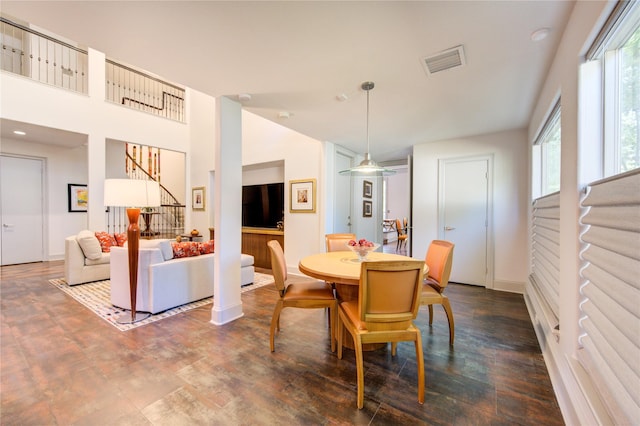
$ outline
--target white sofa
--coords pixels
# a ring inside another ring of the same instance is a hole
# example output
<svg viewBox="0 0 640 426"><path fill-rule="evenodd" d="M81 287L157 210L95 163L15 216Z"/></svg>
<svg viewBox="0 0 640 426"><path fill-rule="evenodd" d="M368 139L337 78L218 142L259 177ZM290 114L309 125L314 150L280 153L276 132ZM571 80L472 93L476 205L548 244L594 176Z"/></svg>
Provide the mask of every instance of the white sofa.
<svg viewBox="0 0 640 426"><path fill-rule="evenodd" d="M97 245L97 249L93 246L89 251L87 243L85 246L87 253L91 258L87 257L80 245L78 238L85 238L85 240L96 236L90 231L82 231L78 234L65 238L65 262L64 269L65 279L68 285L75 285L95 281L110 279L110 253L102 253L99 244L95 238L95 243L91 242L91 246Z"/></svg>
<svg viewBox="0 0 640 426"><path fill-rule="evenodd" d="M213 292L214 254L205 254L197 256L174 259L170 240L141 240L139 252L136 310L154 314L178 306L212 296ZM128 257L127 247L111 247L111 304L129 310L131 306L130 300ZM253 256L242 254L241 267L241 285L253 284L254 276Z"/></svg>

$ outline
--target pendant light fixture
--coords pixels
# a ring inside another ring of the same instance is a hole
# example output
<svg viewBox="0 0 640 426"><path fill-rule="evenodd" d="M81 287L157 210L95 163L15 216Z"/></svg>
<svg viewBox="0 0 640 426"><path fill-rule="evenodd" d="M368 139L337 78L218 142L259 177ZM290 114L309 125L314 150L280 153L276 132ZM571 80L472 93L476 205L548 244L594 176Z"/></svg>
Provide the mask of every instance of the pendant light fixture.
<svg viewBox="0 0 640 426"><path fill-rule="evenodd" d="M363 159L358 166L345 170L340 171L339 174L343 175L360 176L370 176L374 175L378 176L383 175L390 175L395 174L395 170L387 169L379 165L370 158L369 147L369 93L375 86L373 82L363 82L361 88L367 92L366 134L367 142L367 150Z"/></svg>

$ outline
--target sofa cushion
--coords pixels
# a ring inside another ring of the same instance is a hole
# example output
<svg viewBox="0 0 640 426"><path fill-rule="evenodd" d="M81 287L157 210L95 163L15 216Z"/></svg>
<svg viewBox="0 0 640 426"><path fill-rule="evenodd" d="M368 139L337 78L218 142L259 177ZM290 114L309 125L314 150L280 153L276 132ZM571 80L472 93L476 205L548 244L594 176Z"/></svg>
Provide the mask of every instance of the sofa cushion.
<svg viewBox="0 0 640 426"><path fill-rule="evenodd" d="M214 253L214 240L208 240L210 241L200 242L198 243L198 247L200 254L207 254Z"/></svg>
<svg viewBox="0 0 640 426"><path fill-rule="evenodd" d="M103 231L95 232L95 235L99 242L103 253L109 253L112 246L117 246L117 242L114 235L108 233Z"/></svg>
<svg viewBox="0 0 640 426"><path fill-rule="evenodd" d="M123 247L126 242L128 237L126 232L122 232L124 233L118 233L114 234L114 237L119 247Z"/></svg>
<svg viewBox="0 0 640 426"><path fill-rule="evenodd" d="M171 244L173 251L173 258L179 258L196 256L200 255L199 247L197 242L172 242Z"/></svg>
<svg viewBox="0 0 640 426"><path fill-rule="evenodd" d="M166 239L153 239L149 240L145 239L141 239L139 242L139 248L155 249L159 249L161 252L163 260L165 261L173 259L174 255L173 250L171 246L170 240ZM123 247L128 247L127 241L125 242Z"/></svg>
<svg viewBox="0 0 640 426"><path fill-rule="evenodd" d="M110 252L108 253L102 253L100 258L99 258L95 260L89 259L85 259L85 265L88 266L99 265L106 264L110 264Z"/></svg>
<svg viewBox="0 0 640 426"><path fill-rule="evenodd" d="M77 234L76 239L84 255L87 259L96 260L101 258L102 254L102 249L98 240L98 239L94 233L88 230L83 230Z"/></svg>
<svg viewBox="0 0 640 426"><path fill-rule="evenodd" d="M254 256L246 254L241 254L241 267L246 267L255 265L254 264Z"/></svg>

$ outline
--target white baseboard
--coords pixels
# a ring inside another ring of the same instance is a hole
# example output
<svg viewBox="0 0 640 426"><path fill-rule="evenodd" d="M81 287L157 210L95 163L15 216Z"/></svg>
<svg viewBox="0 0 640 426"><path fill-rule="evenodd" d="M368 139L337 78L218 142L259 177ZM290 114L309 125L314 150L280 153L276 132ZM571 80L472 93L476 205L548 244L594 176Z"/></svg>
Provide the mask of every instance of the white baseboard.
<svg viewBox="0 0 640 426"><path fill-rule="evenodd" d="M494 280L493 290L515 293L520 294L524 294L525 290L525 282L518 282L499 280Z"/></svg>

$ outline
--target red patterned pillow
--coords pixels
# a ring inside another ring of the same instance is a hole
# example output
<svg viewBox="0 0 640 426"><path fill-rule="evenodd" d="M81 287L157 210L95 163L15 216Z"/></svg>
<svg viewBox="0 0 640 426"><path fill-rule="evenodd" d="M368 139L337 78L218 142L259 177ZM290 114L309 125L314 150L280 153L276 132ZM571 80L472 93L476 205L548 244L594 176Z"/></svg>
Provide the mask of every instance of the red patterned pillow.
<svg viewBox="0 0 640 426"><path fill-rule="evenodd" d="M200 255L200 253L197 242L173 242L171 243L173 251L174 258L178 258L196 256Z"/></svg>
<svg viewBox="0 0 640 426"><path fill-rule="evenodd" d="M99 231L94 233L99 242L101 247L102 252L109 253L112 246L117 246L117 242L113 235L103 231Z"/></svg>
<svg viewBox="0 0 640 426"><path fill-rule="evenodd" d="M214 253L214 240L208 240L210 241L200 242L198 244L200 254L205 254Z"/></svg>
<svg viewBox="0 0 640 426"><path fill-rule="evenodd" d="M125 246L124 245L127 240L127 233L125 232L121 233L116 233L114 236L118 246L121 247Z"/></svg>

